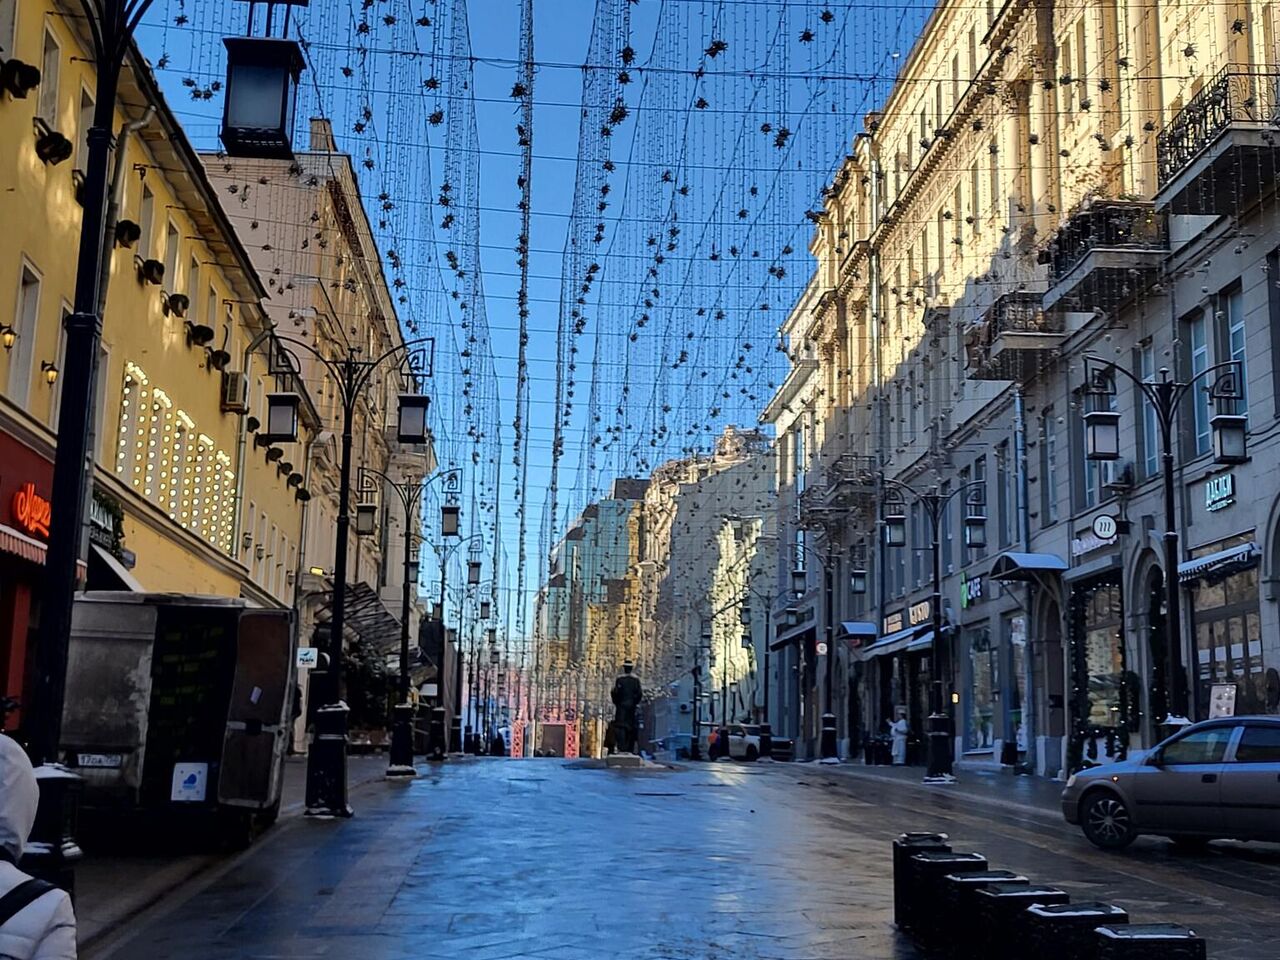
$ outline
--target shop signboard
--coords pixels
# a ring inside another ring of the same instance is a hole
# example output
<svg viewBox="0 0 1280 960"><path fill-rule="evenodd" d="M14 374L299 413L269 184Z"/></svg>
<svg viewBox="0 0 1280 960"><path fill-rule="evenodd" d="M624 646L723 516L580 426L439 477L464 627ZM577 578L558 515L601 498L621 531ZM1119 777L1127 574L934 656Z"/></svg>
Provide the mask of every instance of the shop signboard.
<svg viewBox="0 0 1280 960"><path fill-rule="evenodd" d="M903 611L900 610L886 615L883 619L881 633L885 636L895 633L903 629Z"/></svg>
<svg viewBox="0 0 1280 960"><path fill-rule="evenodd" d="M980 576L967 577L962 572L960 584L960 604L962 609L967 609L984 598L984 578Z"/></svg>
<svg viewBox="0 0 1280 960"><path fill-rule="evenodd" d="M1235 493L1234 474L1230 472L1225 472L1209 478L1204 482L1204 500L1206 511L1215 512L1231 506L1235 503Z"/></svg>
<svg viewBox="0 0 1280 960"><path fill-rule="evenodd" d="M910 626L915 626L929 620L932 612L931 600L923 600L911 606L908 611L908 621Z"/></svg>

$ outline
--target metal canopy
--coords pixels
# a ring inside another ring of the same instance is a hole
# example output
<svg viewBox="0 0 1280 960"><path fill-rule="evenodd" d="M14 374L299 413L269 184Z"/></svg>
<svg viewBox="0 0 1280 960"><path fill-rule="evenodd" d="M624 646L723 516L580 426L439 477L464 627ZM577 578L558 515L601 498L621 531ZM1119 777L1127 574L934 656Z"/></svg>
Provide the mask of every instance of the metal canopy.
<svg viewBox="0 0 1280 960"><path fill-rule="evenodd" d="M860 638L874 638L879 634L875 623L864 621L844 621L840 623L841 630L840 639L855 637Z"/></svg>
<svg viewBox="0 0 1280 960"><path fill-rule="evenodd" d="M1033 582L1040 575L1066 572L1068 564L1055 554L1007 552L999 555L994 561L989 575L992 580Z"/></svg>
<svg viewBox="0 0 1280 960"><path fill-rule="evenodd" d="M349 586L345 609L346 623L368 642L381 649L398 644L400 635L400 620L390 612L374 589L364 582L358 582Z"/></svg>

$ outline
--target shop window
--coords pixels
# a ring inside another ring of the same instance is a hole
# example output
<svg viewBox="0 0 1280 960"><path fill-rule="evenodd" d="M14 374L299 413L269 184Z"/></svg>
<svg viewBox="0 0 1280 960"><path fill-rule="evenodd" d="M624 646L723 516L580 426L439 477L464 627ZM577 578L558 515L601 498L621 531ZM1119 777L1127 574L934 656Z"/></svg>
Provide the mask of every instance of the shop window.
<svg viewBox="0 0 1280 960"><path fill-rule="evenodd" d="M966 748L970 750L990 750L994 747L996 693L999 688L997 651L993 647L990 632L986 627L967 632L969 644L970 690L967 720Z"/></svg>
<svg viewBox="0 0 1280 960"><path fill-rule="evenodd" d="M1200 719L1204 718L1216 684L1235 686L1237 715L1266 712L1265 670L1259 610L1258 571L1256 566L1230 572L1225 576L1196 581L1191 587L1192 615L1196 652L1195 673ZM1193 558L1236 546L1253 534L1247 534L1228 540L1205 545L1193 551Z"/></svg>
<svg viewBox="0 0 1280 960"><path fill-rule="evenodd" d="M1107 579L1074 589L1072 595L1072 638L1075 649L1073 686L1077 689L1075 709L1086 734L1093 740L1088 752L1091 760L1112 754L1121 746L1108 738L1127 723L1130 707L1126 695L1126 664L1123 640L1123 613L1121 588L1116 580Z"/></svg>
<svg viewBox="0 0 1280 960"><path fill-rule="evenodd" d="M1273 726L1246 726L1236 749L1235 761L1241 763L1280 763L1280 728Z"/></svg>
<svg viewBox="0 0 1280 960"><path fill-rule="evenodd" d="M1189 378L1193 378L1207 370L1210 363L1209 346L1204 313L1199 311L1183 321L1183 338L1186 367L1189 372ZM1190 392L1189 402L1191 410L1190 427L1187 431L1190 449L1197 456L1208 452L1210 448L1210 414L1208 393L1200 383Z"/></svg>
<svg viewBox="0 0 1280 960"><path fill-rule="evenodd" d="M1234 732L1233 727L1215 727L1192 733L1165 746L1161 752L1161 760L1167 766L1219 763L1223 761L1227 745Z"/></svg>

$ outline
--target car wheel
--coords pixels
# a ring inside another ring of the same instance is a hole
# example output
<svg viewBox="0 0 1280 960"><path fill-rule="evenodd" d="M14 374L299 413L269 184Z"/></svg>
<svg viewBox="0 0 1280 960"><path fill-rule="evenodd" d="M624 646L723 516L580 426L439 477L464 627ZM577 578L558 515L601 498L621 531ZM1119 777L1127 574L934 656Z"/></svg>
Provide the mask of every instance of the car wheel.
<svg viewBox="0 0 1280 960"><path fill-rule="evenodd" d="M1119 850L1129 845L1136 836L1128 807L1120 797L1109 791L1098 791L1086 796L1083 803L1082 829L1088 840L1100 848L1110 850Z"/></svg>
<svg viewBox="0 0 1280 960"><path fill-rule="evenodd" d="M749 762L755 762L758 758L758 749L753 745L749 745L746 750L745 759Z"/></svg>

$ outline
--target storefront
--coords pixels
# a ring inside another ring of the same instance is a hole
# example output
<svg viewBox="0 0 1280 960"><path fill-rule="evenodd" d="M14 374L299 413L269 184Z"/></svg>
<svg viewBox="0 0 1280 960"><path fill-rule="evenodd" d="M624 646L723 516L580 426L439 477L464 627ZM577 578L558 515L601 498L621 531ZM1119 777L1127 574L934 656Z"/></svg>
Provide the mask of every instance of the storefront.
<svg viewBox="0 0 1280 960"><path fill-rule="evenodd" d="M1072 580L1069 598L1068 631L1071 653L1071 684L1072 730L1069 745L1069 764L1073 770L1083 761L1097 763L1124 757L1128 744L1131 681L1124 642L1124 607L1119 564L1087 579Z"/></svg>
<svg viewBox="0 0 1280 960"><path fill-rule="evenodd" d="M1197 720L1212 716L1276 712L1280 686L1275 669L1264 662L1258 587L1260 552L1252 530L1191 549L1191 558L1179 566L1179 580L1189 594L1194 655L1193 713Z"/></svg>
<svg viewBox="0 0 1280 960"><path fill-rule="evenodd" d="M926 720L930 710L930 687L935 678L933 653L934 641L931 625L932 608L929 599L891 612L882 617L880 640L862 648L861 655L866 665L864 675L874 688L874 694L867 698L873 709L868 719L868 733L882 736L887 734L889 725L903 712L907 717L912 745L923 744L926 731ZM916 749L910 749L907 762L923 762Z"/></svg>

